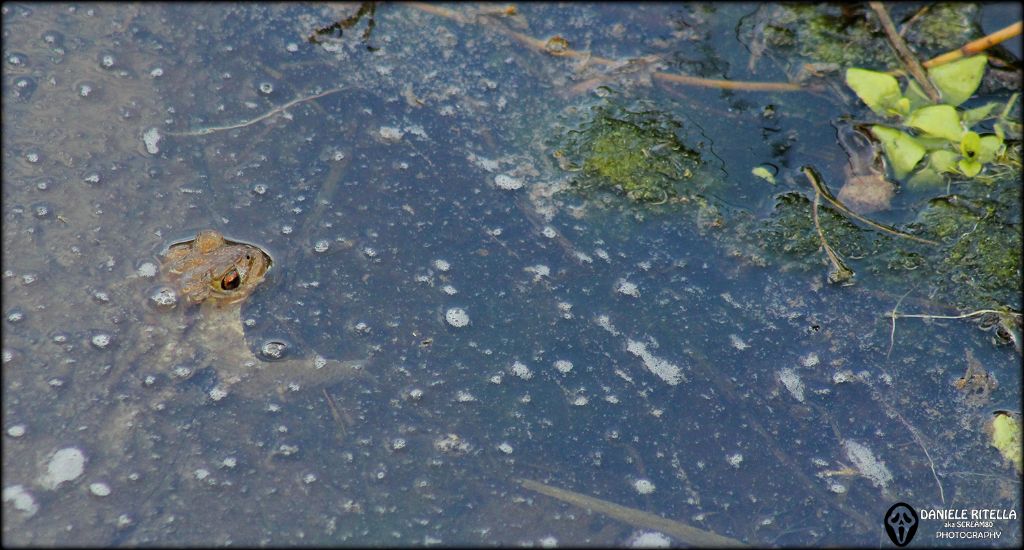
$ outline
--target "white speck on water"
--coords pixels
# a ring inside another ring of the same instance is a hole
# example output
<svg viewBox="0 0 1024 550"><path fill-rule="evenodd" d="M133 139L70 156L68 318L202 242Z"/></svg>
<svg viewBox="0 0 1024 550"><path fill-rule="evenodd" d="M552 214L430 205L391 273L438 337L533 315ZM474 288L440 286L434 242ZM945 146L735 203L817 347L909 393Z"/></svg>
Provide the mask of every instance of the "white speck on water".
<svg viewBox="0 0 1024 550"><path fill-rule="evenodd" d="M531 370L526 365L519 361L515 361L511 367L511 372L516 376L524 380L528 380L532 378L533 374Z"/></svg>
<svg viewBox="0 0 1024 550"><path fill-rule="evenodd" d="M16 424L8 428L6 433L11 437L16 438L22 437L26 432L26 426L22 424Z"/></svg>
<svg viewBox="0 0 1024 550"><path fill-rule="evenodd" d="M618 397L613 395L609 395L604 398L606 402L613 404L617 404L620 402Z"/></svg>
<svg viewBox="0 0 1024 550"><path fill-rule="evenodd" d="M327 359L317 353L313 358L313 367L316 369L322 369L327 363Z"/></svg>
<svg viewBox="0 0 1024 550"><path fill-rule="evenodd" d="M451 296L457 294L457 290L454 286L450 285L444 285L441 289L445 294Z"/></svg>
<svg viewBox="0 0 1024 550"><path fill-rule="evenodd" d="M192 369L188 367L181 365L177 365L172 370L172 375L178 378L184 379L189 377L192 373Z"/></svg>
<svg viewBox="0 0 1024 550"><path fill-rule="evenodd" d="M434 268L441 272L448 272L450 269L450 264L448 261L441 259L436 259L433 263Z"/></svg>
<svg viewBox="0 0 1024 550"><path fill-rule="evenodd" d="M219 386L216 386L209 391L209 397L214 401L219 401L228 395L228 392Z"/></svg>
<svg viewBox="0 0 1024 550"><path fill-rule="evenodd" d="M620 334L617 330L612 323L610 319L607 315L601 315L597 317L596 316L595 321L598 326L604 329L613 335L617 336Z"/></svg>
<svg viewBox="0 0 1024 550"><path fill-rule="evenodd" d="M397 142L401 140L405 133L400 128L396 127L381 126L379 129L379 135L384 141L393 142Z"/></svg>
<svg viewBox="0 0 1024 550"><path fill-rule="evenodd" d="M743 462L744 458L741 453L735 453L727 456L726 455L726 459L729 464L735 468L739 468L740 464Z"/></svg>
<svg viewBox="0 0 1024 550"><path fill-rule="evenodd" d="M556 548L558 545L558 539L553 536L549 536L539 539L538 543L539 543L540 547L545 548Z"/></svg>
<svg viewBox="0 0 1024 550"><path fill-rule="evenodd" d="M81 450L73 447L58 450L51 458L47 466L47 473L39 479L40 485L47 489L55 489L62 483L66 481L71 481L79 477L84 472L85 457Z"/></svg>
<svg viewBox="0 0 1024 550"><path fill-rule="evenodd" d="M567 360L556 360L553 365L556 370L563 374L568 374L573 368L573 363Z"/></svg>
<svg viewBox="0 0 1024 550"><path fill-rule="evenodd" d="M137 272L138 276L147 278L156 276L157 271L157 267L154 263L150 262L144 262L138 267Z"/></svg>
<svg viewBox="0 0 1024 550"><path fill-rule="evenodd" d="M177 302L177 295L175 291L168 287L162 287L155 290L149 299L156 305L162 307L169 307L174 306Z"/></svg>
<svg viewBox="0 0 1024 550"><path fill-rule="evenodd" d="M91 341L92 345L99 349L106 348L110 344L111 340L111 336L104 333L100 333L92 336Z"/></svg>
<svg viewBox="0 0 1024 550"><path fill-rule="evenodd" d="M557 235L557 231L553 227L549 226L545 226L540 233L548 239L555 238Z"/></svg>
<svg viewBox="0 0 1024 550"><path fill-rule="evenodd" d="M745 342L736 334L730 334L729 336L732 347L738 350L742 351L751 347Z"/></svg>
<svg viewBox="0 0 1024 550"><path fill-rule="evenodd" d="M491 377L490 377L489 381L493 384L501 384L503 380L502 374L498 374Z"/></svg>
<svg viewBox="0 0 1024 550"><path fill-rule="evenodd" d="M589 400L586 396L580 395L574 398L571 405L578 406L584 406L588 404Z"/></svg>
<svg viewBox="0 0 1024 550"><path fill-rule="evenodd" d="M610 257L608 253L604 250L599 248L594 250L594 254L599 258L607 262L610 262Z"/></svg>
<svg viewBox="0 0 1024 550"><path fill-rule="evenodd" d="M25 490L21 484L3 488L2 497L3 502L12 502L16 510L23 512L25 516L29 517L37 513L39 508L31 494Z"/></svg>
<svg viewBox="0 0 1024 550"><path fill-rule="evenodd" d="M330 246L330 242L324 238L320 240L316 241L313 248L315 252L320 253L326 252Z"/></svg>
<svg viewBox="0 0 1024 550"><path fill-rule="evenodd" d="M847 439L843 443L848 458L861 473L865 477L872 481L875 486L884 489L893 479L892 475L884 463L876 458L868 447L851 439Z"/></svg>
<svg viewBox="0 0 1024 550"><path fill-rule="evenodd" d="M563 319L571 319L574 317L571 311L572 307L572 304L565 302L560 302L556 305Z"/></svg>
<svg viewBox="0 0 1024 550"><path fill-rule="evenodd" d="M470 393L463 390L461 390L456 392L456 401L461 403L472 402L477 401L476 397Z"/></svg>
<svg viewBox="0 0 1024 550"><path fill-rule="evenodd" d="M19 311L13 311L8 314L7 320L12 323L17 323L24 319L25 316L23 312Z"/></svg>
<svg viewBox="0 0 1024 550"><path fill-rule="evenodd" d="M162 138L158 128L154 127L151 127L144 132L142 138L147 152L152 155L159 153L158 143Z"/></svg>
<svg viewBox="0 0 1024 550"><path fill-rule="evenodd" d="M819 356L815 352L811 352L806 355L800 358L800 362L802 366L807 367L813 367L819 364L820 362Z"/></svg>
<svg viewBox="0 0 1024 550"><path fill-rule="evenodd" d="M497 446L498 450L504 453L505 454L510 454L513 452L513 448L509 443L505 442L503 442Z"/></svg>
<svg viewBox="0 0 1024 550"><path fill-rule="evenodd" d="M678 366L655 356L647 350L646 344L633 340L628 340L626 350L641 359L646 367L654 374L670 385L675 385L687 379L681 372Z"/></svg>
<svg viewBox="0 0 1024 550"><path fill-rule="evenodd" d="M523 187L523 181L506 174L499 174L494 178L494 182L500 189L507 190L517 190Z"/></svg>
<svg viewBox="0 0 1024 550"><path fill-rule="evenodd" d="M835 480L829 480L829 485L828 489L832 492L836 494L843 494L847 491L847 487L841 483Z"/></svg>
<svg viewBox="0 0 1024 550"><path fill-rule="evenodd" d="M209 471L203 468L198 468L193 473L194 477L198 480L204 480L210 475Z"/></svg>
<svg viewBox="0 0 1024 550"><path fill-rule="evenodd" d="M164 70L162 68L158 67L153 69L152 69L149 74L150 74L151 78L156 78L160 77L164 74Z"/></svg>
<svg viewBox="0 0 1024 550"><path fill-rule="evenodd" d="M38 153L32 152L26 154L26 158L29 162L34 164L39 162L39 157Z"/></svg>
<svg viewBox="0 0 1024 550"><path fill-rule="evenodd" d="M308 473L303 476L303 482L306 484L311 484L317 481L317 476L312 473Z"/></svg>
<svg viewBox="0 0 1024 550"><path fill-rule="evenodd" d="M78 92L81 97L87 97L91 94L93 90L91 85L87 84L80 84Z"/></svg>
<svg viewBox="0 0 1024 550"><path fill-rule="evenodd" d="M91 493L96 496L101 497L105 497L111 495L111 488L105 483L97 482L90 484L89 488Z"/></svg>
<svg viewBox="0 0 1024 550"><path fill-rule="evenodd" d="M534 274L533 282L539 282L542 278L550 275L550 268L545 265L540 264L533 266L528 266L523 270Z"/></svg>
<svg viewBox="0 0 1024 550"><path fill-rule="evenodd" d="M638 493L643 494L651 494L655 490L655 486L650 480L644 479L637 479L633 484L634 488Z"/></svg>
<svg viewBox="0 0 1024 550"><path fill-rule="evenodd" d="M226 457L221 463L222 468L232 469L237 466L237 459L234 457Z"/></svg>
<svg viewBox="0 0 1024 550"><path fill-rule="evenodd" d="M793 370L785 367L778 372L780 381L798 402L804 402L805 397L804 392L805 387L799 375Z"/></svg>
<svg viewBox="0 0 1024 550"><path fill-rule="evenodd" d="M671 539L660 532L649 531L635 534L628 540L627 545L632 548L669 548L671 545Z"/></svg>
<svg viewBox="0 0 1024 550"><path fill-rule="evenodd" d="M410 399L414 400L418 400L422 398L424 394L423 390L417 388L414 389L410 390L409 395Z"/></svg>
<svg viewBox="0 0 1024 550"><path fill-rule="evenodd" d="M84 181L87 183L95 184L100 182L100 177L98 173L91 173L84 178Z"/></svg>
<svg viewBox="0 0 1024 550"><path fill-rule="evenodd" d="M362 249L363 254L368 258L375 258L378 256L378 252L372 247L367 246Z"/></svg>
<svg viewBox="0 0 1024 550"><path fill-rule="evenodd" d="M299 47L296 43L292 42L291 42L286 45L285 49L290 53L294 53L298 51Z"/></svg>
<svg viewBox="0 0 1024 550"><path fill-rule="evenodd" d="M398 451L404 449L407 445L407 441L403 438L393 438L390 446L393 451Z"/></svg>
<svg viewBox="0 0 1024 550"><path fill-rule="evenodd" d="M450 325L457 328L466 327L469 323L469 317L467 313L464 309L455 307L457 308L451 308L446 311L445 318L446 322Z"/></svg>
<svg viewBox="0 0 1024 550"><path fill-rule="evenodd" d="M847 369L847 370L840 371L835 373L832 378L834 383L837 384L852 382L857 380L856 376L852 370Z"/></svg>
<svg viewBox="0 0 1024 550"><path fill-rule="evenodd" d="M633 297L639 297L640 294L637 285L624 279L619 279L616 284L615 291L621 294Z"/></svg>
<svg viewBox="0 0 1024 550"><path fill-rule="evenodd" d="M293 226L286 224L281 227L281 233L285 235L291 234L293 231Z"/></svg>
<svg viewBox="0 0 1024 550"><path fill-rule="evenodd" d="M122 514L118 516L116 523L117 527L124 528L131 525L133 522L132 518L126 514Z"/></svg>
<svg viewBox="0 0 1024 550"><path fill-rule="evenodd" d="M267 341L260 348L261 353L266 357L273 359L279 359L283 356L286 346L284 343L275 341Z"/></svg>

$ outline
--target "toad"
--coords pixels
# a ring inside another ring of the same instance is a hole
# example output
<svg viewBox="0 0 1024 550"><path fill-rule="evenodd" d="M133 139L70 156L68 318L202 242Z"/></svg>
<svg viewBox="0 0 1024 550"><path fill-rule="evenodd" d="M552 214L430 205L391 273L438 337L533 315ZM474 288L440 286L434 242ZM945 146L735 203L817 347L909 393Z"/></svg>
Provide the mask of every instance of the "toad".
<svg viewBox="0 0 1024 550"><path fill-rule="evenodd" d="M188 377L196 370L211 366L216 374L217 385L208 394L216 400L228 395L237 384L239 392L251 395L273 390L279 391L332 383L354 375L367 376L363 370L364 360L330 360L318 355L306 358L289 358L273 361L273 353L263 360L258 359L246 344L240 304L258 288L272 264L271 258L257 246L229 241L216 230L199 231L195 240L171 245L163 256L161 272L187 305L199 307L186 324L175 327L185 330L176 335L173 327L164 334L164 348L160 354L164 367L177 377Z"/></svg>

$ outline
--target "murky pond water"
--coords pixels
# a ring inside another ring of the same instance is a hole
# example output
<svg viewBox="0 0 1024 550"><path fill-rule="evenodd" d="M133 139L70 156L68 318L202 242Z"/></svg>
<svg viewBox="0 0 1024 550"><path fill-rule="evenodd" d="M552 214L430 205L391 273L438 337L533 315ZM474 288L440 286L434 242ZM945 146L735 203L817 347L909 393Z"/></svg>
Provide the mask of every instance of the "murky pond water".
<svg viewBox="0 0 1024 550"><path fill-rule="evenodd" d="M316 7L293 4L247 6L4 4L3 179L3 468L5 544L620 544L661 541L640 511L755 545L880 544L884 511L899 500L924 508L1005 509L1020 517L1019 477L999 456L982 429L995 409L1020 410L1020 355L965 320L900 320L895 331L887 314L901 299L905 311L926 309L934 296L914 286L828 285L821 271L767 265L750 240L676 202L646 207L615 196L574 193L552 149L568 125L609 93L649 99L679 117L705 160L699 176L719 185L707 196L722 211L769 212L779 191L750 176L750 168L770 161L793 187L801 165L812 161L833 178L843 171L833 125L815 123L816 112L839 117L832 96L710 90L653 83L643 66L598 71L584 60L539 54L523 38L573 34L574 46L624 58L673 50L670 67L715 76L785 81L777 71L744 72L750 53L737 42L736 30L757 6L524 6L513 16L496 6L465 6L459 17L406 5ZM184 305L158 306L160 254L208 227L265 249L275 261L264 283L241 307L244 338ZM267 343L285 343L283 360L365 361L357 372L284 375L222 393L228 362L250 353L266 361ZM633 508L625 519L545 496L529 480ZM954 386L970 363L982 364L993 382L966 396ZM1020 520L998 520L1002 545L1020 543ZM767 106L792 118L765 123ZM673 530L675 544L700 542Z"/></svg>

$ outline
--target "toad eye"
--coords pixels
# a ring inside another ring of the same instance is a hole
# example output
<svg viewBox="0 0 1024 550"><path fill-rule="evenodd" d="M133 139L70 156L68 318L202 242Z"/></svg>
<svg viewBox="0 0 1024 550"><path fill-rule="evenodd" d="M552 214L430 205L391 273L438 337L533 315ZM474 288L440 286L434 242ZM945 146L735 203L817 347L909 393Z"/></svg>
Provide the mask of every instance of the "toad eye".
<svg viewBox="0 0 1024 550"><path fill-rule="evenodd" d="M240 278L239 274L236 269L231 269L222 279L220 285L223 290L232 290L237 289L240 284Z"/></svg>

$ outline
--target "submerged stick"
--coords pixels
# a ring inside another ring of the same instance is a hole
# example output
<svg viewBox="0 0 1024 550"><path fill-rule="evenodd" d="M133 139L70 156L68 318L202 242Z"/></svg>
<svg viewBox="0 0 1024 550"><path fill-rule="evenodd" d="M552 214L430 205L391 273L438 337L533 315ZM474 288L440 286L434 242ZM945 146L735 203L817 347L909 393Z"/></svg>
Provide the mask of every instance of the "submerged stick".
<svg viewBox="0 0 1024 550"><path fill-rule="evenodd" d="M887 10L881 2L873 1L868 4L875 12L891 44L896 51L904 65L933 103L940 103L940 93L928 78L921 64L914 53L909 49L897 31Z"/></svg>
<svg viewBox="0 0 1024 550"><path fill-rule="evenodd" d="M784 82L760 82L711 79L658 71L653 73L653 78L669 82L686 85L721 89L755 91L808 91L809 87L794 83ZM620 65L618 61L594 55L589 52L576 50L566 47L553 51L549 46L550 41L541 40L498 24L494 24L490 27L534 50L560 57L586 58L588 62L609 66ZM477 23L473 19L453 10L433 4L420 2L407 2L406 5L425 12L450 19L462 23Z"/></svg>
<svg viewBox="0 0 1024 550"><path fill-rule="evenodd" d="M264 114L252 119L229 125L203 128L196 130L181 132L166 132L166 135L177 136L199 136L208 135L216 132L247 127L284 111L298 104L330 95L345 89L340 87L309 96L298 98L271 110Z"/></svg>
<svg viewBox="0 0 1024 550"><path fill-rule="evenodd" d="M864 217L854 212L836 199L824 186L820 180L820 177L812 167L808 166L804 166L802 170L814 189L832 205L844 214L881 231L903 238L935 246L939 244L938 242L903 232L893 227L879 223Z"/></svg>
<svg viewBox="0 0 1024 550"><path fill-rule="evenodd" d="M720 535L636 509L630 508L600 499L527 479L519 479L520 484L525 488L573 505L606 515L634 526L656 530L673 537L685 544L701 547L742 547L747 546L738 540Z"/></svg>
<svg viewBox="0 0 1024 550"><path fill-rule="evenodd" d="M826 240L819 221L818 210L821 194L816 187L812 211L814 224L821 243L832 265L828 277L829 283L851 284L854 273L839 257L837 253L835 253Z"/></svg>

